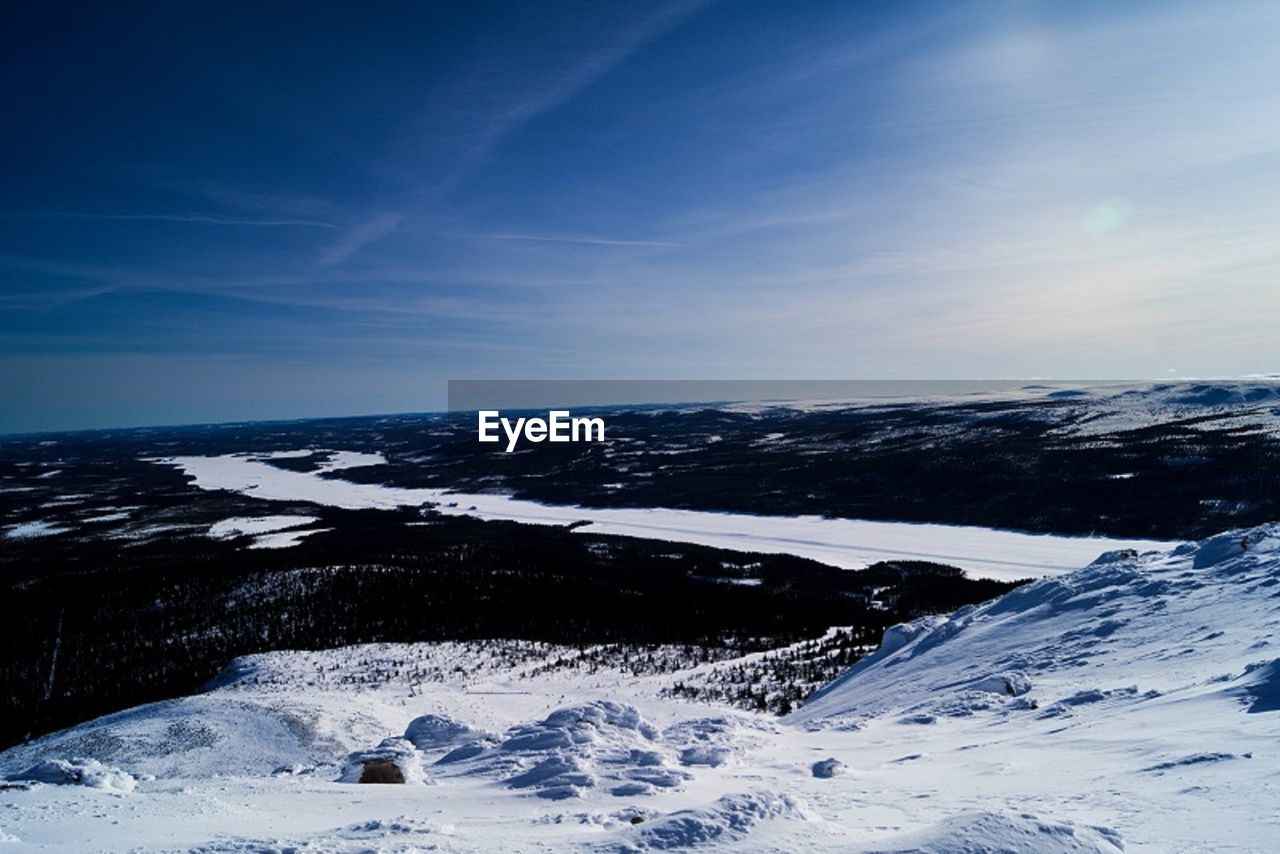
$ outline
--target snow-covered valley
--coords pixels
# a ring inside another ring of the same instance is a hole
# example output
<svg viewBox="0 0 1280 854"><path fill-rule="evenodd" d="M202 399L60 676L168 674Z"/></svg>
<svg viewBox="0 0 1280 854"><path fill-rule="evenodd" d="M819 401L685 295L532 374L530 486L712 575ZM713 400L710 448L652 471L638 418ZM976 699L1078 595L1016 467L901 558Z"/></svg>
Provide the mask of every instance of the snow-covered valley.
<svg viewBox="0 0 1280 854"><path fill-rule="evenodd" d="M1078 571L1022 587L993 602L889 630L884 647L783 719L668 699L662 690L691 672L636 677L621 670L545 670L544 663L580 653L574 647L486 644L378 645L317 652L268 653L238 660L204 694L129 710L44 737L0 755L0 766L11 779L0 807L0 829L8 838L57 850L648 850L707 844L748 850L951 851L1266 851L1280 834L1280 672L1275 645L1280 624L1280 526L1265 526L1154 554L1115 553ZM364 775L405 778L405 785L359 785ZM32 778L94 782L100 787L20 782Z"/></svg>
<svg viewBox="0 0 1280 854"><path fill-rule="evenodd" d="M1024 398L612 412L610 442L565 459L524 451L492 458L461 453L448 420L428 415L150 430L13 441L0 448L1 560L9 581L2 603L12 645L0 681L8 697L0 759L0 847L82 851L645 850L705 845L756 851L1264 851L1280 831L1276 630L1280 622L1280 528L1275 507L1275 384L1237 390L1176 385L1109 394L1033 389ZM1180 542L1233 527L1237 532L1182 546Z"/></svg>

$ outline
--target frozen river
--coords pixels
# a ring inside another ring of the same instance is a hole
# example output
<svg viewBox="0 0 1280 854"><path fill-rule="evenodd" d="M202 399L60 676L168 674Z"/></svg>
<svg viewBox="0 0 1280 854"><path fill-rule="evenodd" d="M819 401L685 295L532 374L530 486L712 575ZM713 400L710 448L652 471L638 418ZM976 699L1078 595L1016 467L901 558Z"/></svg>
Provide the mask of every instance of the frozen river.
<svg viewBox="0 0 1280 854"><path fill-rule="evenodd" d="M433 505L440 513L540 524L564 525L576 522L590 522L574 530L602 534L614 534L756 552L790 554L853 570L887 559L916 559L961 566L972 577L1008 580L1053 575L1079 568L1107 551L1120 549L1165 550L1174 544L1160 541L1042 535L978 527L825 518L817 516L770 516L659 508L594 509L571 505L549 505L503 495L459 493L442 489L407 488L361 483L278 468L267 461L270 455L236 454L216 456L187 456L159 459L154 462L176 466L206 490L229 490L267 501L307 501L329 506L352 509ZM377 455L339 454L322 471L383 462Z"/></svg>

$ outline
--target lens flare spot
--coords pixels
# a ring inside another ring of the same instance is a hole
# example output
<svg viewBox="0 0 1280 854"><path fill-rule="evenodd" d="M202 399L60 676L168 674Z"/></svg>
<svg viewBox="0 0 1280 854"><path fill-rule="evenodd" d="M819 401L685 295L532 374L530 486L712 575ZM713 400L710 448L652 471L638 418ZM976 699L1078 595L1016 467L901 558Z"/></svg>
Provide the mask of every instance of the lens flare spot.
<svg viewBox="0 0 1280 854"><path fill-rule="evenodd" d="M1122 197L1117 197L1105 201L1088 210L1081 218L1080 227L1086 233L1092 235L1100 235L1110 233L1120 228L1132 217L1133 207L1130 201Z"/></svg>

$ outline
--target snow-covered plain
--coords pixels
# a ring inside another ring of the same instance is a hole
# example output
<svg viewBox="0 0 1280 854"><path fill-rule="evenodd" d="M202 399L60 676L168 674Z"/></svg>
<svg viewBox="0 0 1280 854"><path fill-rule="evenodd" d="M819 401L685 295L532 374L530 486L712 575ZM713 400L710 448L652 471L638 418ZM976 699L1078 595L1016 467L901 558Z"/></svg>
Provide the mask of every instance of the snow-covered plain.
<svg viewBox="0 0 1280 854"><path fill-rule="evenodd" d="M0 834L54 850L342 851L655 850L701 845L756 851L1271 851L1280 835L1280 524L1224 535L1155 555L1112 554L1077 572L1035 582L992 602L890 629L881 648L785 719L660 698L661 689L691 672L642 677L610 671L535 673L544 661L576 653L572 648L471 643L363 646L330 651L271 653L239 659L203 694L108 716L0 754L0 768L16 786L0 793ZM351 784L366 774L403 776L405 785Z"/></svg>
<svg viewBox="0 0 1280 854"><path fill-rule="evenodd" d="M442 489L393 487L319 476L333 467L316 472L300 472L277 468L258 455L248 453L213 456L185 456L159 459L155 462L179 467L200 489L228 490L267 501L302 501L349 509L392 509L397 507L430 505L445 514L553 525L590 522L574 530L655 539L755 552L792 554L845 568L861 568L888 558L929 560L960 566L972 577L1009 580L1053 575L1078 567L1104 552L1117 549L1160 550L1175 544L1157 541L1039 535L975 527L833 519L816 516L785 517L656 508L595 509L569 505L548 505L497 494L465 494ZM359 464L377 465L382 458L365 454Z"/></svg>

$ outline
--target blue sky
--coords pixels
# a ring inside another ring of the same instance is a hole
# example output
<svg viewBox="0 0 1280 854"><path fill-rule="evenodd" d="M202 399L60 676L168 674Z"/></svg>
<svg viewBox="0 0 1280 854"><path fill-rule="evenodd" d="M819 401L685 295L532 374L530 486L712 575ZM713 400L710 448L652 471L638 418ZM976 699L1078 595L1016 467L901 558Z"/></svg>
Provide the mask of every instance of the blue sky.
<svg viewBox="0 0 1280 854"><path fill-rule="evenodd" d="M668 3L243 4L194 11L174 5L14 11L2 37L7 130L0 137L0 431L441 409L447 378L1125 378L1253 373L1280 369L1280 194L1280 8L1273 3L887 3L682 0Z"/></svg>

